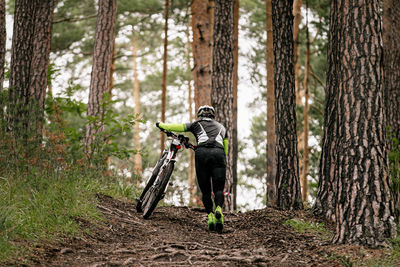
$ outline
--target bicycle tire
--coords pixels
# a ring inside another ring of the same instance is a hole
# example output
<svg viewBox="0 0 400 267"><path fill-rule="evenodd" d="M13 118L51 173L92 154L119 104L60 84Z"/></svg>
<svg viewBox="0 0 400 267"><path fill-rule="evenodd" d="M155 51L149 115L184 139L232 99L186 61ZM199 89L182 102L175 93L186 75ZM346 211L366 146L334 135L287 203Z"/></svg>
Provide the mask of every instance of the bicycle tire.
<svg viewBox="0 0 400 267"><path fill-rule="evenodd" d="M161 199L169 180L174 168L174 162L170 162L165 168L160 178L160 183L157 184L149 190L147 192L144 197L143 202L143 218L146 219L151 215L158 203Z"/></svg>
<svg viewBox="0 0 400 267"><path fill-rule="evenodd" d="M136 207L137 212L142 212L142 209L144 197L148 190L150 189L154 182L160 170L160 169L164 162L166 158L167 154L167 152L164 152L156 164L156 165L149 180L148 181L141 195L138 200Z"/></svg>

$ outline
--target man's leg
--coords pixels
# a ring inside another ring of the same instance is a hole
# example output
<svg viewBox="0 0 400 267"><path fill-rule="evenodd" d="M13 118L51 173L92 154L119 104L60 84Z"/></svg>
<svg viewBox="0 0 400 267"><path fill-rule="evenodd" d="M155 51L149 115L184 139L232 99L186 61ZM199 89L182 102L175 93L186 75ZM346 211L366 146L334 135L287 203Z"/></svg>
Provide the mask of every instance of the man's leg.
<svg viewBox="0 0 400 267"><path fill-rule="evenodd" d="M199 187L202 193L202 200L207 213L208 213L212 212L213 206L212 200L211 197L211 177L210 166L207 166L207 161L206 159L207 155L207 151L202 151L204 150L203 148L199 148L196 152L195 156L196 174Z"/></svg>
<svg viewBox="0 0 400 267"><path fill-rule="evenodd" d="M226 169L225 156L223 150L217 149L213 155L212 179L213 185L213 189L215 197L215 202L216 210L215 208L216 228L217 232L221 233L224 225L224 221L222 212L222 208L224 201L224 197L223 192L225 184L226 176Z"/></svg>

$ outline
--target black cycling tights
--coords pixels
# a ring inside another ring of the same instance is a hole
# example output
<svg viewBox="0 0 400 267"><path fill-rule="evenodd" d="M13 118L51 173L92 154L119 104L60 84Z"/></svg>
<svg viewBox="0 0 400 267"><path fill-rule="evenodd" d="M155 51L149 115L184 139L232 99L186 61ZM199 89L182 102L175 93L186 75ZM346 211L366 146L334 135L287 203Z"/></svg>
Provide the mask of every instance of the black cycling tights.
<svg viewBox="0 0 400 267"><path fill-rule="evenodd" d="M215 206L223 207L224 199L223 191L225 183L226 177L226 167L224 150L220 148L216 148L198 147L195 154L195 158L197 181L202 193L202 200L205 207L207 213L212 212L213 205L212 200L212 190L214 193L214 198Z"/></svg>

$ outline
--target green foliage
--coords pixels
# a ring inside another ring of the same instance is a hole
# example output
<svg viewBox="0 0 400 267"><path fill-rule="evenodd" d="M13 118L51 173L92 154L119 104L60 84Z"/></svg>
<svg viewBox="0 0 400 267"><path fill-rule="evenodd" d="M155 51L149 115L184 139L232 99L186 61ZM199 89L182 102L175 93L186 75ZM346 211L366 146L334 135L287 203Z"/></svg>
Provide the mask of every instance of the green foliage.
<svg viewBox="0 0 400 267"><path fill-rule="evenodd" d="M106 171L102 168L95 168L84 156L81 140L84 133L68 126L62 117L81 116L84 109L83 104L68 98L47 99L48 123L44 128L42 146L20 146L9 133L0 132L0 259L6 260L23 250L16 247L21 240L34 241L53 239L63 235L75 235L79 234L76 218L83 218L91 221L100 219L96 206L96 194L102 193L117 197L133 199L138 196L139 190L128 182L127 178L115 172ZM110 129L108 133L118 134L127 129L124 123L131 124L133 118L126 118L116 122L115 116L111 115L104 120ZM101 149L102 157L111 154L121 156L117 153L125 153L124 149L120 150L114 145L111 149Z"/></svg>

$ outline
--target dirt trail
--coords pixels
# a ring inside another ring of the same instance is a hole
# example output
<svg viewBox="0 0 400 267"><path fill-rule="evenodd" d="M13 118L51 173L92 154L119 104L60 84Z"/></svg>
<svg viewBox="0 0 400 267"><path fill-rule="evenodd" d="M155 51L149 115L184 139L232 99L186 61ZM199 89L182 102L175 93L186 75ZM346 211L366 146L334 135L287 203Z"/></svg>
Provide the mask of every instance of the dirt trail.
<svg viewBox="0 0 400 267"><path fill-rule="evenodd" d="M125 203L106 196L99 196L98 208L105 216L104 221L95 225L83 220L77 220L83 229L89 229L81 237L71 240L66 240L60 244L42 244L36 247L30 257L35 264L46 266L197 266L342 266L346 259L338 255L340 251L348 253L354 251L354 255L362 254L364 258L373 255L365 249L360 253L360 248L347 246L332 246L324 234L314 233L300 233L282 223L291 218L313 219L304 212L291 213L268 208L250 212L225 215L225 228L223 234L211 233L206 230L206 214L198 209L192 209L185 207L158 207L149 220L145 220L136 212L134 203Z"/></svg>

